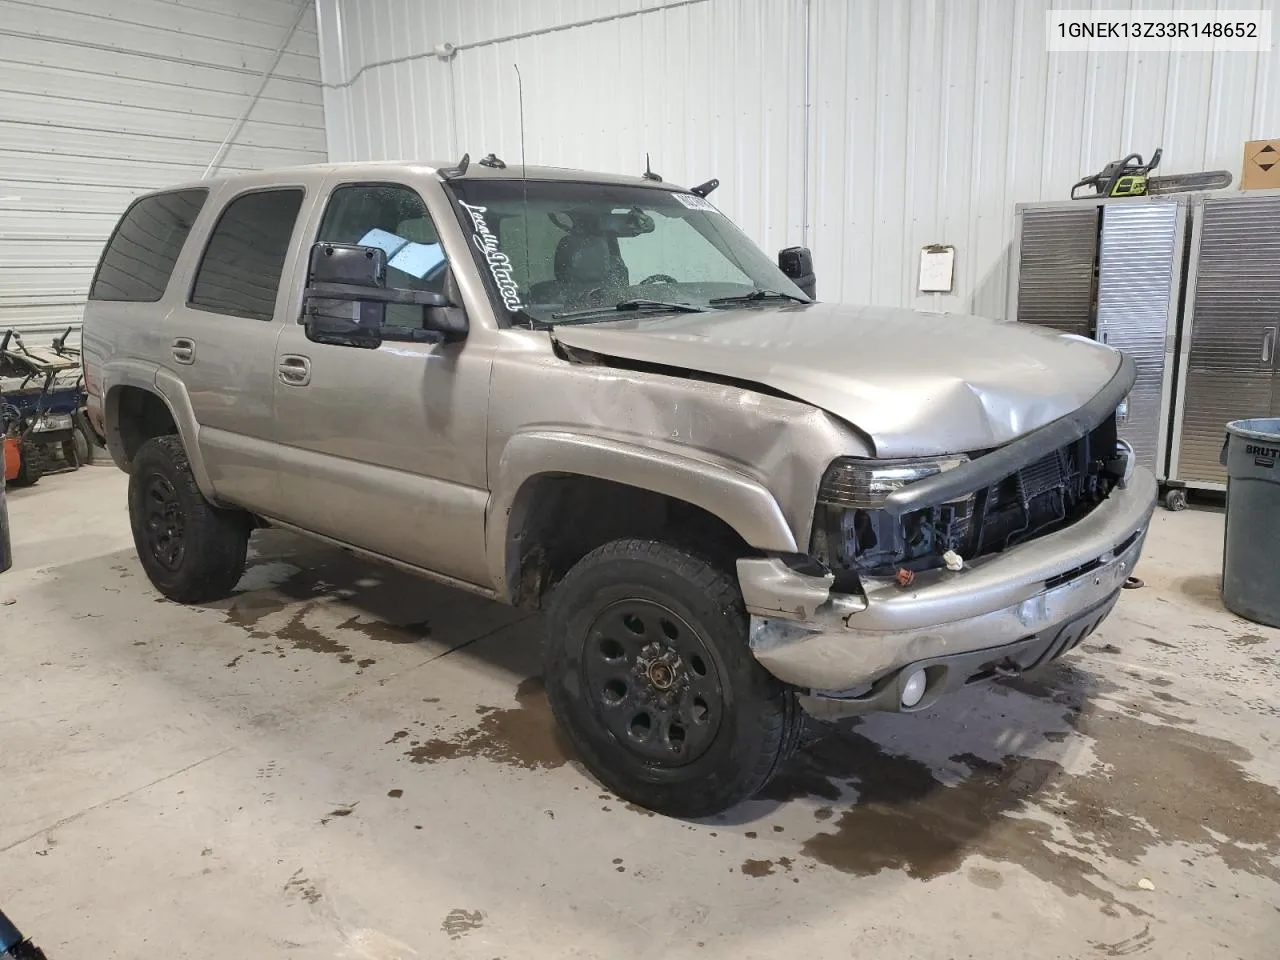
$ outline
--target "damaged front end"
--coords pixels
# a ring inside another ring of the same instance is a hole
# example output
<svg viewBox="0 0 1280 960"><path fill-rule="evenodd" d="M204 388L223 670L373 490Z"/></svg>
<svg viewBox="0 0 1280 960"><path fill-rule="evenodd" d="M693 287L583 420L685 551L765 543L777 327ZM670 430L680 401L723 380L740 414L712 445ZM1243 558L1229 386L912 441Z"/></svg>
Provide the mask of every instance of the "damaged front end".
<svg viewBox="0 0 1280 960"><path fill-rule="evenodd" d="M856 590L861 577L894 577L909 584L917 573L946 566L956 570L962 563L1009 548L1074 523L1094 509L1123 478L1124 467L1118 462L1115 416L1111 416L1085 435L991 482L948 500L906 510L894 509L890 497L905 486L973 463L969 456L920 460L882 461L846 458L831 463L820 485L811 541L812 555L834 573L836 592Z"/></svg>
<svg viewBox="0 0 1280 960"><path fill-rule="evenodd" d="M943 693L998 675L1032 669L1072 649L1107 616L1140 555L1157 494L1152 473L1135 465L1132 450L1117 437L1117 410L1133 383L1133 363L1125 359L1112 381L1085 407L995 450L963 456L909 460L836 459L826 471L819 488L808 558L747 558L738 562L739 580L751 619L751 651L772 674L799 689L806 709L828 718L881 710L924 710Z"/></svg>

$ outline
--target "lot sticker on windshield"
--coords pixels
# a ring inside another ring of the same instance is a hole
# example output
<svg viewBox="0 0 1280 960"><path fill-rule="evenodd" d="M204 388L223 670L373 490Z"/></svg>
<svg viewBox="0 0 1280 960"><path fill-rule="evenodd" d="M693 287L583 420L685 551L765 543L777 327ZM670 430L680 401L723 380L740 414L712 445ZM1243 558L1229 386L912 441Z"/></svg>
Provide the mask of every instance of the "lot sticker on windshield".
<svg viewBox="0 0 1280 960"><path fill-rule="evenodd" d="M510 260L498 247L498 239L491 232L484 215L488 207L471 205L461 201L461 205L467 210L474 226L473 243L484 256L504 304L508 311L515 312L522 308L518 286L512 275Z"/></svg>
<svg viewBox="0 0 1280 960"><path fill-rule="evenodd" d="M703 210L711 212L718 212L714 206L706 199L695 194L679 193L673 193L675 199L688 209L697 210Z"/></svg>

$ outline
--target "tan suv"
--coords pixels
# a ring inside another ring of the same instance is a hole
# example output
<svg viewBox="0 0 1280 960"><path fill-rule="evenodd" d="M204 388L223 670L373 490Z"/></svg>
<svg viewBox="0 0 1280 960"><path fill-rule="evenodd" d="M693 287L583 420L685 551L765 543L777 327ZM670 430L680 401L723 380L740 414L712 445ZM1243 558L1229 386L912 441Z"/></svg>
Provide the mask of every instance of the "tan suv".
<svg viewBox="0 0 1280 960"><path fill-rule="evenodd" d="M366 164L305 167L206 181L143 196L126 211L102 256L83 323L90 414L129 481L129 511L140 561L159 592L183 603L226 597L242 575L250 532L266 524L321 538L502 602L546 609L545 681L554 712L592 772L624 798L669 814L694 817L719 811L759 790L795 744L800 707L828 716L926 708L947 690L1041 665L1073 647L1107 615L1140 554L1157 487L1117 435L1117 415L1134 381L1133 363L1108 347L1014 323L814 302L809 251L791 247L774 264L706 199L708 185L690 190L657 180L534 167L516 170L491 157L474 165Z"/></svg>

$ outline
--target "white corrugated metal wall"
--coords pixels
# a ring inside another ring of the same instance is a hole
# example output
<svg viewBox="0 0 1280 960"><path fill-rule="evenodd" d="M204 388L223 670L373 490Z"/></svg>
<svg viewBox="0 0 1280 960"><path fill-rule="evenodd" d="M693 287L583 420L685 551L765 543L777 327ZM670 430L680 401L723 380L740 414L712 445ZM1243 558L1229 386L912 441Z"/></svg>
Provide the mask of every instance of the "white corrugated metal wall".
<svg viewBox="0 0 1280 960"><path fill-rule="evenodd" d="M1048 54L1044 13L1051 7L1141 9L1269 8L1280 28L1280 0L1137 0L1133 3L1028 0L541 0L318 0L330 156L339 159L439 158L496 151L510 162L520 151L515 63L523 73L528 161L638 173L649 150L655 170L676 182L695 183L715 175L724 183L712 199L768 251L805 240L814 250L822 299L1004 314L1014 203L1065 197L1073 181L1125 153L1164 147L1164 173L1223 167L1239 177L1243 141L1280 135L1280 48L1265 54ZM956 245L956 286L952 295L918 295L915 290L919 248L931 242ZM444 42L459 48L450 60L431 55Z"/></svg>
<svg viewBox="0 0 1280 960"><path fill-rule="evenodd" d="M315 19L310 0L111 0L0 0L0 330L15 326L44 334L79 322L87 289L102 246L120 213L135 194L181 181L199 179L257 90L285 36L296 27L258 101L225 152L219 169L235 171L327 159Z"/></svg>

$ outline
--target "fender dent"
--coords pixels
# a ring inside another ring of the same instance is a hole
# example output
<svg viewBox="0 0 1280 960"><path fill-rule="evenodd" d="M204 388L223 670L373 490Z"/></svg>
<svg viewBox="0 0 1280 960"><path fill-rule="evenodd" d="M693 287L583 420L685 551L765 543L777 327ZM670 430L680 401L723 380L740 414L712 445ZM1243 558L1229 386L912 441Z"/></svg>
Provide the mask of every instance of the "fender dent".
<svg viewBox="0 0 1280 960"><path fill-rule="evenodd" d="M510 438L501 456L486 521L487 550L492 578L499 597L508 593L510 586L505 562L511 510L520 490L534 477L551 474L587 476L633 486L691 503L722 519L750 545L764 551L793 554L797 550L793 534L773 494L760 483L727 464L709 458L696 460L675 451L648 445L641 447L622 440L556 430L522 433Z"/></svg>

